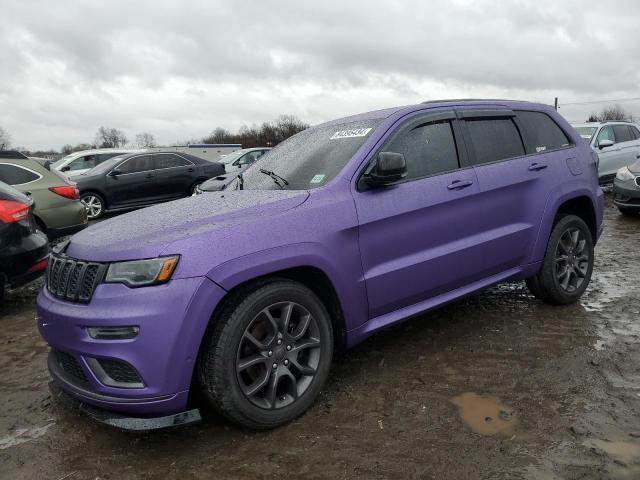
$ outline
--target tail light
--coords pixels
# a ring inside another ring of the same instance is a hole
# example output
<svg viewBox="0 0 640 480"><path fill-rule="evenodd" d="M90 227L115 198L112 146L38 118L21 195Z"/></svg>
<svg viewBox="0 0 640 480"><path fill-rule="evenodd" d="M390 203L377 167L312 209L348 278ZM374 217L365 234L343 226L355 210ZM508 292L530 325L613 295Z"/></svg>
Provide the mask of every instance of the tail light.
<svg viewBox="0 0 640 480"><path fill-rule="evenodd" d="M26 218L29 214L30 206L26 204L15 201L9 200L0 200L0 221L6 223L10 223L17 222Z"/></svg>
<svg viewBox="0 0 640 480"><path fill-rule="evenodd" d="M74 200L79 200L79 191L77 187L69 185L67 186L62 186L50 187L49 190L61 196Z"/></svg>
<svg viewBox="0 0 640 480"><path fill-rule="evenodd" d="M44 259L39 261L30 267L27 271L27 273L31 273L41 271L45 269L46 269L48 263L48 259Z"/></svg>

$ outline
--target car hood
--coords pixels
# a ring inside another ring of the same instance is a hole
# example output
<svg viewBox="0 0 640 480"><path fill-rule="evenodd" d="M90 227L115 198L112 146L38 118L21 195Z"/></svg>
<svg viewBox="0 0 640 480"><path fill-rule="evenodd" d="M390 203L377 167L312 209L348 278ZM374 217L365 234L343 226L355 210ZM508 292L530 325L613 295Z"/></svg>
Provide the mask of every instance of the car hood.
<svg viewBox="0 0 640 480"><path fill-rule="evenodd" d="M114 261L147 258L152 258L163 254L168 247L176 241L207 234L216 230L229 229L239 224L247 224L266 217L276 215L302 204L309 196L308 192L279 190L268 191L234 190L195 196L142 209L100 222L75 235L66 248L66 252L69 256L80 259L94 261Z"/></svg>
<svg viewBox="0 0 640 480"><path fill-rule="evenodd" d="M640 160L632 164L633 165L628 166L628 168L633 174L640 175Z"/></svg>

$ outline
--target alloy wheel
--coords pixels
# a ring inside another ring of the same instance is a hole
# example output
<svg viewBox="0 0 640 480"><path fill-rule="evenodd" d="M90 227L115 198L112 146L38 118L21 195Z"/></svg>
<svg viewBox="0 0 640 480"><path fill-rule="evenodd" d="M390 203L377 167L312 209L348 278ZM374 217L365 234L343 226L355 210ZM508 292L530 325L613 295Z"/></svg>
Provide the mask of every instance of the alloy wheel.
<svg viewBox="0 0 640 480"><path fill-rule="evenodd" d="M317 321L307 309L298 303L290 302L279 302L264 308L252 319L241 338L236 359L236 375L242 392L254 405L266 409L278 409L294 403L307 389L312 382L320 363L320 331Z"/></svg>
<svg viewBox="0 0 640 480"><path fill-rule="evenodd" d="M89 195L82 197L81 201L85 206L89 219L93 219L97 217L101 214L103 208L102 201L97 197L93 195Z"/></svg>
<svg viewBox="0 0 640 480"><path fill-rule="evenodd" d="M565 292L572 293L579 289L584 281L589 269L591 259L584 232L577 228L570 227L561 235L556 248L555 263L555 275L559 285Z"/></svg>

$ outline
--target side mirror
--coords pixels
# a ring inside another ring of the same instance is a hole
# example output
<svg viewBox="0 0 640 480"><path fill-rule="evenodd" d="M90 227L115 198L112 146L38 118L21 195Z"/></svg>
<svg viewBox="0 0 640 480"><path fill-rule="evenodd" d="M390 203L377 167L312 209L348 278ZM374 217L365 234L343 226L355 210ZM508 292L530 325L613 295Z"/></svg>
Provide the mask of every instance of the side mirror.
<svg viewBox="0 0 640 480"><path fill-rule="evenodd" d="M604 140L600 140L598 144L599 149L604 149L602 148L610 147L614 145L614 142L608 139L602 139Z"/></svg>
<svg viewBox="0 0 640 480"><path fill-rule="evenodd" d="M399 181L407 176L407 168L406 161L403 154L391 152L379 152L372 169L364 177L365 182L372 187L377 187L391 184Z"/></svg>
<svg viewBox="0 0 640 480"><path fill-rule="evenodd" d="M121 170L115 169L109 173L109 176L113 177L117 177L117 176L122 174Z"/></svg>
<svg viewBox="0 0 640 480"><path fill-rule="evenodd" d="M70 166L68 165L61 168L62 173L63 172L71 171L70 170Z"/></svg>

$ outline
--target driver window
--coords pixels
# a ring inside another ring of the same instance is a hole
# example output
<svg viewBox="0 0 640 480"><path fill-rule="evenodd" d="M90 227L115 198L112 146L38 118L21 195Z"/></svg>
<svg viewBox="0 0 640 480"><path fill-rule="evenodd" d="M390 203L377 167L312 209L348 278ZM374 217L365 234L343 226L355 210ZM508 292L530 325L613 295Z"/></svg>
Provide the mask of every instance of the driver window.
<svg viewBox="0 0 640 480"><path fill-rule="evenodd" d="M603 140L609 140L615 143L615 139L614 135L613 130L610 126L604 126L600 131L597 136L596 145L597 145Z"/></svg>
<svg viewBox="0 0 640 480"><path fill-rule="evenodd" d="M440 121L421 125L400 134L385 148L386 151L400 153L404 155L407 165L407 180L446 172L459 168L456 145L450 121Z"/></svg>
<svg viewBox="0 0 640 480"><path fill-rule="evenodd" d="M141 172L151 170L153 169L152 160L152 155L142 155L130 159L119 165L118 169L124 174Z"/></svg>
<svg viewBox="0 0 640 480"><path fill-rule="evenodd" d="M70 171L80 170L85 169L90 169L96 166L97 155L84 155L86 156L79 157L71 162L68 166Z"/></svg>

